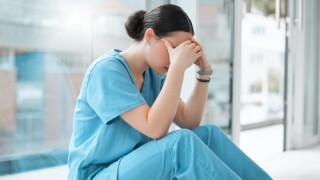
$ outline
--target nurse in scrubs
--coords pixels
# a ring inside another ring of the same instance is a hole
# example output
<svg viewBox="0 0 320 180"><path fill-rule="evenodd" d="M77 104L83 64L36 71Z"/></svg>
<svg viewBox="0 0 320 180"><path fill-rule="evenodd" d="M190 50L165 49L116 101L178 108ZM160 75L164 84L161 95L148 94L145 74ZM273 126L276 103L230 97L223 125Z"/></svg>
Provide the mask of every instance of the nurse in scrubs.
<svg viewBox="0 0 320 180"><path fill-rule="evenodd" d="M179 6L168 4L156 8L149 12L141 10L134 13L128 18L125 27L128 34L134 41L132 45L123 51L115 49L108 52L93 62L88 69L84 77L75 110L73 132L69 148L69 180L95 179L100 180L167 180L176 179L199 180L268 179L272 178L240 150L219 128L213 125L199 126L205 106L208 94L208 87L212 73L212 68L207 60L200 44L193 38L194 32L192 24L188 16ZM180 96L185 70L193 64L197 66L198 70L195 76L197 80L189 99L185 103ZM182 129L168 133L169 128L173 122Z"/></svg>

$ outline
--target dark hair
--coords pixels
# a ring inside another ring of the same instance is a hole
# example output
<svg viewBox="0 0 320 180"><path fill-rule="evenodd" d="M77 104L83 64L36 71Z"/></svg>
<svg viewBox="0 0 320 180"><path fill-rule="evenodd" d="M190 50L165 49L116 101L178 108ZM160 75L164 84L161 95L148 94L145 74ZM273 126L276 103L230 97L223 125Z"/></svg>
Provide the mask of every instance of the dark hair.
<svg viewBox="0 0 320 180"><path fill-rule="evenodd" d="M146 11L142 10L137 11L130 15L125 23L125 27L127 32L130 37L137 41L141 41L143 38L145 32L147 28L152 28L158 37L163 37L167 35L172 32L179 31L189 32L194 35L193 27L191 21L187 15L179 6L171 4L167 4L158 7L147 13Z"/></svg>

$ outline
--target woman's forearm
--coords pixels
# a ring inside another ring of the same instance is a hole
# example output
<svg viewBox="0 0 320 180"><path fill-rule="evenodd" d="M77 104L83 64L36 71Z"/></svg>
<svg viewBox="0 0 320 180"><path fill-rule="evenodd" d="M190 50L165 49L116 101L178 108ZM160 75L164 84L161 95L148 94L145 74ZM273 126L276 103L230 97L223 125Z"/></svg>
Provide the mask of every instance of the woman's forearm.
<svg viewBox="0 0 320 180"><path fill-rule="evenodd" d="M208 83L201 82L197 81L192 93L185 105L183 111L183 117L184 127L191 129L196 127L200 124L204 111L206 103L208 96Z"/></svg>
<svg viewBox="0 0 320 180"><path fill-rule="evenodd" d="M152 130L153 129L155 134L160 137L164 136L167 132L173 120L176 113L180 97L181 89L183 81L184 70L182 69L171 67L167 74L166 80L161 91L156 100L150 109L148 115L148 123Z"/></svg>

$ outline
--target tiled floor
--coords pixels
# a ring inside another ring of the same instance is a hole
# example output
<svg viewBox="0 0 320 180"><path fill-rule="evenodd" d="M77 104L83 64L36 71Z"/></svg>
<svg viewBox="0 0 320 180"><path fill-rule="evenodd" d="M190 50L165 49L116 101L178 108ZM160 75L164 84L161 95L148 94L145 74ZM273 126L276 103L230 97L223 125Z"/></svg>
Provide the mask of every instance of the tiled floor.
<svg viewBox="0 0 320 180"><path fill-rule="evenodd" d="M242 132L240 138L240 148L264 169L276 180L320 180L320 145L316 147L304 150L294 151L282 152L283 130L283 125L277 125L264 128ZM66 179L67 173L68 171L67 166L57 166L59 167L50 168L7 176L0 177L0 180L40 180L44 179L49 180L58 180Z"/></svg>

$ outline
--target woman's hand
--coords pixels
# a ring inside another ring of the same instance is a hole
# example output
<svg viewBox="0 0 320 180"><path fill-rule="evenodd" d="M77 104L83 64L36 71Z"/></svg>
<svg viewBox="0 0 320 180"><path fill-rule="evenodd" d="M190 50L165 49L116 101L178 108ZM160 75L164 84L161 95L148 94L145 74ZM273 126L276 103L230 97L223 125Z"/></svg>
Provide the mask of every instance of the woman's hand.
<svg viewBox="0 0 320 180"><path fill-rule="evenodd" d="M194 64L198 66L200 70L205 71L210 70L212 69L211 65L208 61L204 53L202 53L202 56L196 60ZM199 46L202 52L203 52L203 49L199 42L193 38L192 37L191 41Z"/></svg>
<svg viewBox="0 0 320 180"><path fill-rule="evenodd" d="M169 56L170 60L170 66L176 67L183 68L183 70L187 69L189 67L193 64L194 64L196 60L203 56L203 52L201 50L201 46L196 43L190 40L188 40L182 43L175 48L173 48L170 42L164 39L161 40L163 40L168 51Z"/></svg>

